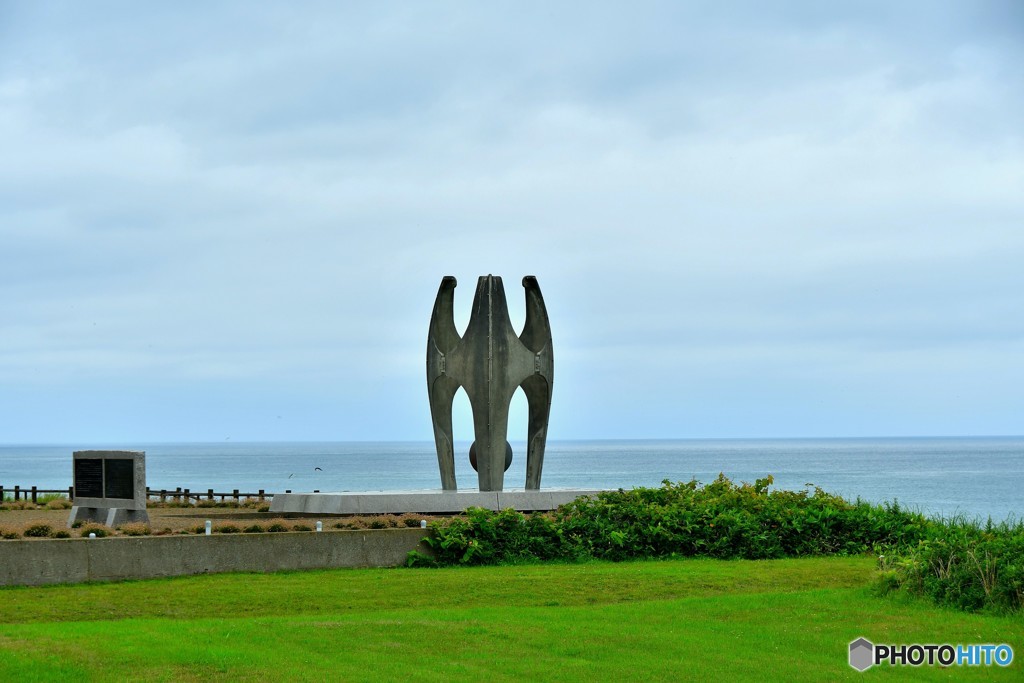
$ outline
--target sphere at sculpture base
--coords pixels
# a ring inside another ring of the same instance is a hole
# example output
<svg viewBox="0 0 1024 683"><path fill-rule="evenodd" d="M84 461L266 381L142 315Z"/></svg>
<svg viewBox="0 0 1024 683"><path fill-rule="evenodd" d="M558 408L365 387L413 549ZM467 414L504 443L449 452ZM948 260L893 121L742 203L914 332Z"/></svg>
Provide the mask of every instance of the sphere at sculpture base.
<svg viewBox="0 0 1024 683"><path fill-rule="evenodd" d="M506 440L504 471L508 470L511 464L513 457L513 452L510 444ZM469 459L474 471L478 471L477 463L476 442L474 441L469 450Z"/></svg>

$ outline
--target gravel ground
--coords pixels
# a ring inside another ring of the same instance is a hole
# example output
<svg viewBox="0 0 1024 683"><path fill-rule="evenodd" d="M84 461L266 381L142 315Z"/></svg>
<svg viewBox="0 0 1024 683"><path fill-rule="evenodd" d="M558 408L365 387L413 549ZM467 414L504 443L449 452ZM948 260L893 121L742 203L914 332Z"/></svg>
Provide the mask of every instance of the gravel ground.
<svg viewBox="0 0 1024 683"><path fill-rule="evenodd" d="M233 524L240 528L256 524L266 527L277 522L291 529L295 525L315 526L316 519L294 518L287 519L267 512L258 512L250 508L149 508L150 528L154 534L180 532L204 525L206 520L211 520L215 528L223 524ZM49 524L54 531L66 529L70 511L66 509L53 510L41 509L37 510L0 510L0 536L5 532L22 532L25 528L37 524ZM374 518L360 517L341 518L323 517L324 528L328 529L338 522L350 523L359 527L369 526ZM393 520L395 526L406 527L405 519L415 517L416 526L421 516L383 516L383 519Z"/></svg>

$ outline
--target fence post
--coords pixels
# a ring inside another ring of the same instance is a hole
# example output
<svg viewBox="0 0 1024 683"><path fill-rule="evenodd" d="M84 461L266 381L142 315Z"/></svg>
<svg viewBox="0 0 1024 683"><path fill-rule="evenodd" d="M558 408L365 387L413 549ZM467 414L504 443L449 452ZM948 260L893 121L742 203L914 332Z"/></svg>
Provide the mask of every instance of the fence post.
<svg viewBox="0 0 1024 683"><path fill-rule="evenodd" d="M213 501L214 499L214 492L212 488L210 488L209 490L208 488L207 496L208 500Z"/></svg>
<svg viewBox="0 0 1024 683"><path fill-rule="evenodd" d="M185 487L183 494L183 502L186 504L191 505L190 489Z"/></svg>
<svg viewBox="0 0 1024 683"><path fill-rule="evenodd" d="M166 498L167 492L165 489L161 489L160 492L160 501L161 503L166 502Z"/></svg>
<svg viewBox="0 0 1024 683"><path fill-rule="evenodd" d="M69 501L73 500L74 498L74 487L69 485L68 490L68 497Z"/></svg>
<svg viewBox="0 0 1024 683"><path fill-rule="evenodd" d="M18 502L20 495L20 487L21 486L17 485L14 488L14 500Z"/></svg>
<svg viewBox="0 0 1024 683"><path fill-rule="evenodd" d="M233 497L236 503L239 501L239 489L234 489L233 492Z"/></svg>
<svg viewBox="0 0 1024 683"><path fill-rule="evenodd" d="M32 485L31 490L31 501L33 504L37 504L37 487Z"/></svg>
<svg viewBox="0 0 1024 683"><path fill-rule="evenodd" d="M258 500L263 503L265 495L265 491L263 489L259 489L258 494ZM3 490L1 489L0 489L1 492Z"/></svg>
<svg viewBox="0 0 1024 683"><path fill-rule="evenodd" d="M4 488L1 484L0 487L0 502L1 504L4 499Z"/></svg>

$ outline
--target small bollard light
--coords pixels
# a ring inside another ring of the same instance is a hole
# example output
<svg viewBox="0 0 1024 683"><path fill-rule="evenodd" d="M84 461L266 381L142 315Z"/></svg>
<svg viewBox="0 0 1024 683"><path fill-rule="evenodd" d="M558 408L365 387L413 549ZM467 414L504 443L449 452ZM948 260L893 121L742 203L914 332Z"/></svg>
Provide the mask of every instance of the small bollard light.
<svg viewBox="0 0 1024 683"><path fill-rule="evenodd" d="M205 525L205 535L211 535L212 533L212 524L211 520L206 520Z"/></svg>
<svg viewBox="0 0 1024 683"><path fill-rule="evenodd" d="M316 531L320 533L323 529L322 522L317 520L316 525Z"/></svg>
<svg viewBox="0 0 1024 683"><path fill-rule="evenodd" d="M94 532L90 532L88 537L91 539L95 539L97 537L95 533Z"/></svg>
<svg viewBox="0 0 1024 683"><path fill-rule="evenodd" d="M422 529L426 529L427 527L427 521L425 520L421 520L420 523L420 528Z"/></svg>

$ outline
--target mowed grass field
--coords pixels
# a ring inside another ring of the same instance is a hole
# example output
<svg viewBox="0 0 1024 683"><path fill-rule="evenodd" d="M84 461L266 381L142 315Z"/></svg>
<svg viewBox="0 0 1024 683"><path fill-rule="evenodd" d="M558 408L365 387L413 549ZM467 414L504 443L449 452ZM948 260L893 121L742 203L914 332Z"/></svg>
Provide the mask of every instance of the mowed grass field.
<svg viewBox="0 0 1024 683"><path fill-rule="evenodd" d="M895 680L1024 680L1024 618L975 615L936 608L921 601L875 596L870 589L876 561L869 558L814 558L767 561L688 560L438 569L337 570L269 575L239 574L91 585L0 589L0 679L25 681L416 680L433 681L608 680L855 680L880 677ZM861 635L876 643L1010 643L1017 657L1009 668L876 667L860 674L847 666L847 644Z"/></svg>

